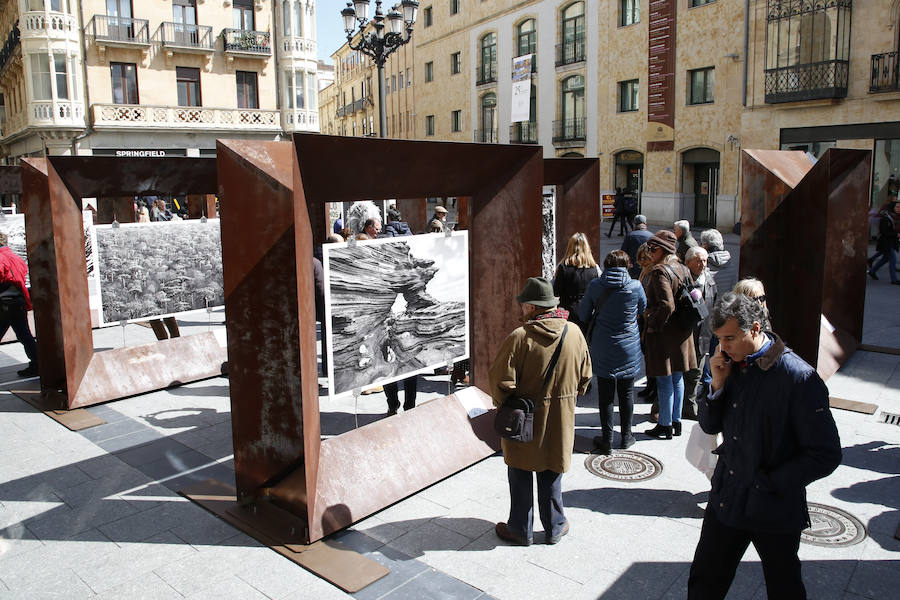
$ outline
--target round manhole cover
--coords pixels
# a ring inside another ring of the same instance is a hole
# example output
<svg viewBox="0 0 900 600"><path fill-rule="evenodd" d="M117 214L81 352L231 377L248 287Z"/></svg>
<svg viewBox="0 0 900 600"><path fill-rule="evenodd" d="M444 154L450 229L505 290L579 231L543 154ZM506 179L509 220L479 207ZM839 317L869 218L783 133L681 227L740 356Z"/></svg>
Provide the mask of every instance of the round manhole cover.
<svg viewBox="0 0 900 600"><path fill-rule="evenodd" d="M847 546L857 544L865 538L866 534L864 525L856 518L850 514L837 508L814 503L808 503L811 526L801 532L801 541L810 544L821 546Z"/></svg>
<svg viewBox="0 0 900 600"><path fill-rule="evenodd" d="M657 459L642 453L631 451L614 451L612 455L592 454L586 458L585 465L588 470L597 476L616 481L642 481L650 479L660 474L662 470L662 465Z"/></svg>

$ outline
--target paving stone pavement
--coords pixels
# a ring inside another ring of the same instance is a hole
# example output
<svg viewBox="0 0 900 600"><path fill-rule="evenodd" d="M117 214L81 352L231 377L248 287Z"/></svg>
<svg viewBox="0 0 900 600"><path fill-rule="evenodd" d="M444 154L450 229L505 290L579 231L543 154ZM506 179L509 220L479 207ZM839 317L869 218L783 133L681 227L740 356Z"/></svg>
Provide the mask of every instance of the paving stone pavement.
<svg viewBox="0 0 900 600"><path fill-rule="evenodd" d="M343 598L347 595L179 496L176 491L190 482L212 477L234 481L227 378L216 378L89 408L107 423L75 434L0 388L0 599L65 598ZM689 566L698 536L709 481L685 462L684 449L693 422L686 422L685 435L668 442L639 435L635 449L659 459L664 467L658 478L636 483L610 481L593 476L584 466L585 455L575 455L572 469L563 479L564 499L572 533L555 546L512 547L496 538L492 526L508 516L508 492L502 456L495 455L354 525L332 538L392 569L390 575L353 596L362 599L481 598L684 599ZM875 416L834 410L844 448L844 461L834 474L809 486L809 500L850 511L867 527L867 538L853 546L828 548L803 544L800 553L810 599L883 600L897 598L900 587L900 540L893 538L900 522L900 427L880 422L882 411L900 413L900 356L859 352L828 382L832 395L879 404ZM381 418L386 410L383 393L352 400L322 400L324 435L334 435ZM767 597L757 554L750 548L727 598L755 600ZM898 289L875 281L867 290L879 310L867 314L867 331L879 331L870 319L896 321ZM147 336L146 329L131 325L95 331L98 348L135 343ZM576 419L577 434L590 439L599 428L596 394L579 401ZM0 345L0 381L11 381L24 359L20 344ZM447 376L422 377L420 403L447 393ZM635 431L649 428L647 403L636 405ZM184 329L221 327L221 319L210 325L205 314ZM599 259L620 243L614 236L594 252ZM737 237L725 236L735 257Z"/></svg>

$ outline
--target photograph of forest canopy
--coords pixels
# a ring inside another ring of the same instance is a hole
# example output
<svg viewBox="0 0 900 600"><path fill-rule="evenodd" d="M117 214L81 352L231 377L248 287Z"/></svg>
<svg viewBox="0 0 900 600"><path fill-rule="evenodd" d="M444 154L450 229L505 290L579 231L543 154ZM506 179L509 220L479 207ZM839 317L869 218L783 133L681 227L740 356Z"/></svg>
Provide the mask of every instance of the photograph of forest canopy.
<svg viewBox="0 0 900 600"><path fill-rule="evenodd" d="M99 276L103 323L108 323L125 320L144 320L224 304L220 231L218 219L211 219L204 223L197 220L125 224L117 228L106 226L95 226L97 262L96 269Z"/></svg>
<svg viewBox="0 0 900 600"><path fill-rule="evenodd" d="M8 215L4 214L0 215L0 230L7 235L9 248L24 260L27 267L28 263L24 214ZM90 211L83 212L85 239L85 250L87 274L89 278L93 276L94 260L92 253L92 217ZM26 276L26 285L30 286L30 274Z"/></svg>

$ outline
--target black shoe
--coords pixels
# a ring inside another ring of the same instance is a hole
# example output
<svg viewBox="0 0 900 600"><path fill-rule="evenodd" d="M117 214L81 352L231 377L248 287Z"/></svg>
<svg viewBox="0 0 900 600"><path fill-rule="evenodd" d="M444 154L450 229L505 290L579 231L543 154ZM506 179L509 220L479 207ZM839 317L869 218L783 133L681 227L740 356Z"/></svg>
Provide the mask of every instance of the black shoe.
<svg viewBox="0 0 900 600"><path fill-rule="evenodd" d="M875 272L871 270L867 270L868 275L874 280L878 280L879 279Z"/></svg>
<svg viewBox="0 0 900 600"><path fill-rule="evenodd" d="M611 454L611 438L604 436L595 436L593 440L596 451L601 454L607 455Z"/></svg>
<svg viewBox="0 0 900 600"><path fill-rule="evenodd" d="M898 281L891 281L890 283L894 285L900 285L900 280L896 280Z"/></svg>
<svg viewBox="0 0 900 600"><path fill-rule="evenodd" d="M563 526L557 534L553 536L547 535L546 540L547 545L553 545L558 543L562 537L566 535L569 531L570 527L567 520Z"/></svg>
<svg viewBox="0 0 900 600"><path fill-rule="evenodd" d="M495 530L496 535L501 539L515 545L526 546L530 546L534 540L517 535L511 531L509 529L506 523L496 523Z"/></svg>
<svg viewBox="0 0 900 600"><path fill-rule="evenodd" d="M34 377L39 375L38 366L31 363L27 368L17 371L17 375L24 377Z"/></svg>
<svg viewBox="0 0 900 600"><path fill-rule="evenodd" d="M682 433L682 423L680 422L674 422L673 420L672 429L672 435L675 436L680 436Z"/></svg>
<svg viewBox="0 0 900 600"><path fill-rule="evenodd" d="M647 435L659 439L672 440L672 426L666 426L658 424L653 428L644 432Z"/></svg>
<svg viewBox="0 0 900 600"><path fill-rule="evenodd" d="M622 435L620 446L621 449L625 449L629 448L635 444L636 440L633 434L629 433Z"/></svg>

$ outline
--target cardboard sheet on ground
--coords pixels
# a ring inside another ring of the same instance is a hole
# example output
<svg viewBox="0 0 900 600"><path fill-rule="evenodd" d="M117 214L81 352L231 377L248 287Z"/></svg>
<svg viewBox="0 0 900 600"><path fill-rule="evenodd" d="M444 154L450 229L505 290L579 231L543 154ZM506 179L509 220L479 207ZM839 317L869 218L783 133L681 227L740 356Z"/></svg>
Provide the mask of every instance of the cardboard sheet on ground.
<svg viewBox="0 0 900 600"><path fill-rule="evenodd" d="M467 358L469 354L469 314L468 233L464 231L450 235L434 234L360 241L353 246L346 244L326 244L323 248L329 388L332 396L395 381Z"/></svg>

